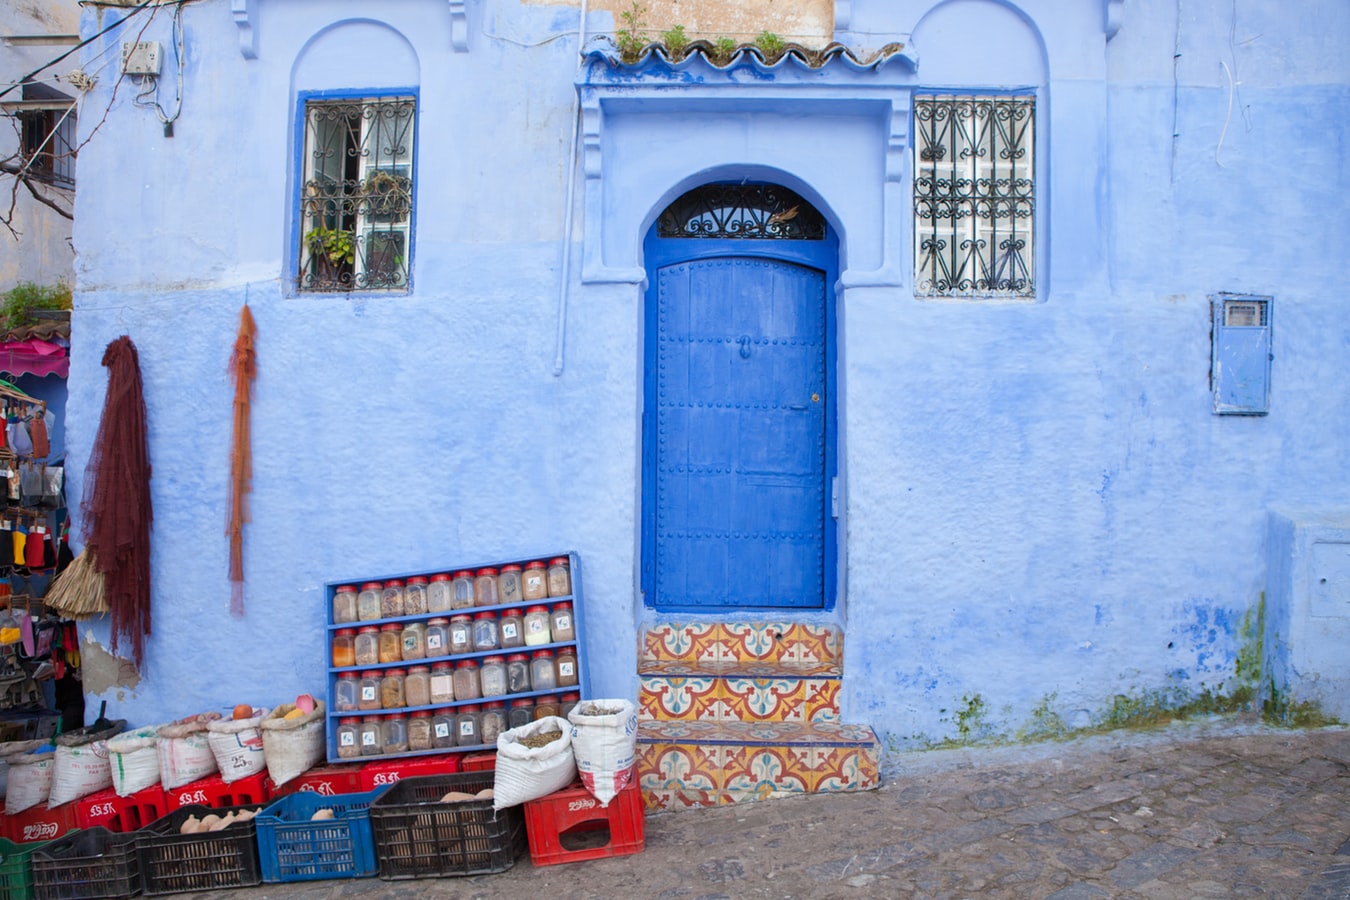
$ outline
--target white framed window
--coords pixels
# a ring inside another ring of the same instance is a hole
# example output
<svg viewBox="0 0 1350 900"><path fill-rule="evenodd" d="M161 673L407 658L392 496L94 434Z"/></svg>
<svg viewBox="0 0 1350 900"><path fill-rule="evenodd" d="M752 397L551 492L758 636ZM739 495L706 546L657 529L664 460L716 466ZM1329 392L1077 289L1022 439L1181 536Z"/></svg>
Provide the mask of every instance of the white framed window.
<svg viewBox="0 0 1350 900"><path fill-rule="evenodd" d="M1031 298L1035 296L1035 98L1030 95L931 95L914 97L914 237L916 293L922 296Z"/></svg>
<svg viewBox="0 0 1350 900"><path fill-rule="evenodd" d="M412 234L414 161L413 156L416 101L412 95L306 100L304 105L303 170L300 204L299 288L304 291L408 290Z"/></svg>

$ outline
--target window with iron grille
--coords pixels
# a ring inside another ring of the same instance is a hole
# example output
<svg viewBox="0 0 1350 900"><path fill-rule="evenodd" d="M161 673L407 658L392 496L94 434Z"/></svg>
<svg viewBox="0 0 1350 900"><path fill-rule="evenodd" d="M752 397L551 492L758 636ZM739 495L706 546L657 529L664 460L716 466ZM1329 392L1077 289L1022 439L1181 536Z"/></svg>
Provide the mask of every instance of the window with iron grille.
<svg viewBox="0 0 1350 900"><path fill-rule="evenodd" d="M997 96L927 95L914 98L914 212L915 284L918 295L942 297L1034 297L1035 216L1034 151L1034 98L1030 96Z"/></svg>
<svg viewBox="0 0 1350 900"><path fill-rule="evenodd" d="M19 112L23 153L28 177L62 187L73 187L75 176L74 146L75 142L75 112L69 109L47 109Z"/></svg>
<svg viewBox="0 0 1350 900"><path fill-rule="evenodd" d="M302 291L408 290L413 202L413 144L416 100L410 95L308 101L304 110L304 174L300 201L301 235L298 282Z"/></svg>

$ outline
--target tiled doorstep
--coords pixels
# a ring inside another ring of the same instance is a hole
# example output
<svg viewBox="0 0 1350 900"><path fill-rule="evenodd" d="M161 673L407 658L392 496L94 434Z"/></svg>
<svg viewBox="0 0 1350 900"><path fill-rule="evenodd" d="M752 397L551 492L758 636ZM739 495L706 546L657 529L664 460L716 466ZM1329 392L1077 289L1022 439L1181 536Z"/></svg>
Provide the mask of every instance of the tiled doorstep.
<svg viewBox="0 0 1350 900"><path fill-rule="evenodd" d="M736 623L698 622L660 622L647 627L643 632L639 649L640 665L663 661L696 664L727 661L811 664L815 663L838 664L841 657L842 637L837 629L830 626L783 622Z"/></svg>
<svg viewBox="0 0 1350 900"><path fill-rule="evenodd" d="M806 675L776 667L768 677L726 673L701 667L697 674L687 675L664 671L654 673L645 671L640 674L639 718L645 721L769 721L814 722L837 721L839 717L838 697L840 684L838 675Z"/></svg>
<svg viewBox="0 0 1350 900"><path fill-rule="evenodd" d="M637 739L638 772L647 809L719 805L792 794L868 790L878 786L879 743L871 727L834 723L761 723L700 721L696 722L641 722Z"/></svg>

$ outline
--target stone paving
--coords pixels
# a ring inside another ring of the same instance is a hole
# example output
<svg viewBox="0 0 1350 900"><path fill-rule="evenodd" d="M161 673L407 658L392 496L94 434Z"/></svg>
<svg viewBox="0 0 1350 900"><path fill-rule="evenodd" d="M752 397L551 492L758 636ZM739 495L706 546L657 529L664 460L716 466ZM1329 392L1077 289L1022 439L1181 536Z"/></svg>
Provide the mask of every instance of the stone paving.
<svg viewBox="0 0 1350 900"><path fill-rule="evenodd" d="M393 882L370 879L279 885L201 895L221 900L376 898L654 898L658 900L736 900L740 898L1096 898L1350 898L1350 730L1280 731L1248 721L1227 719L1174 725L1155 732L1120 732L1062 743L907 754L894 758L880 790L857 794L819 795L647 816L644 853L535 869L526 856L500 875Z"/></svg>

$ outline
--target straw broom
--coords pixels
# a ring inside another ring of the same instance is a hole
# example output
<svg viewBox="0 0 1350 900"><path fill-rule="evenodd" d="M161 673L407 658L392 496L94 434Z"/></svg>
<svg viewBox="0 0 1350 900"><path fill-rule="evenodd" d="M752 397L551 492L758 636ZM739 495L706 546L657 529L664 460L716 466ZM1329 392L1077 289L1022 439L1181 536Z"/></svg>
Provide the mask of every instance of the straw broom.
<svg viewBox="0 0 1350 900"><path fill-rule="evenodd" d="M97 571L92 553L87 546L53 582L43 601L47 606L60 612L63 617L75 620L85 620L109 613L110 609L105 597L105 584L103 575Z"/></svg>

